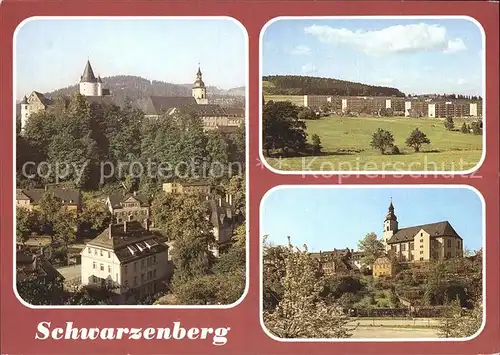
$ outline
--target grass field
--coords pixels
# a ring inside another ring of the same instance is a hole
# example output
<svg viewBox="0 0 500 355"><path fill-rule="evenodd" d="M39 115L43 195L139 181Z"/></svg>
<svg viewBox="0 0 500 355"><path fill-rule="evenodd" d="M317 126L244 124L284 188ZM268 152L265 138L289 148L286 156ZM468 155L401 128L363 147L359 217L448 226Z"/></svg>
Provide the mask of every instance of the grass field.
<svg viewBox="0 0 500 355"><path fill-rule="evenodd" d="M328 117L317 120L307 121L308 140L315 133L320 136L323 149L323 155L286 158L266 158L270 165L278 170L313 171L457 171L464 171L473 168L481 160L482 146L482 136L446 130L441 119L423 119L392 117L383 118L369 117ZM391 131L402 154L398 155L384 155L370 147L371 135L379 128ZM405 142L411 131L417 127L427 135L432 143L421 147L421 152L415 153L412 148L406 147ZM456 118L455 127L460 128L464 120Z"/></svg>
<svg viewBox="0 0 500 355"><path fill-rule="evenodd" d="M264 100L267 101L289 101L294 104L298 106L304 106L304 96L300 95L264 95Z"/></svg>

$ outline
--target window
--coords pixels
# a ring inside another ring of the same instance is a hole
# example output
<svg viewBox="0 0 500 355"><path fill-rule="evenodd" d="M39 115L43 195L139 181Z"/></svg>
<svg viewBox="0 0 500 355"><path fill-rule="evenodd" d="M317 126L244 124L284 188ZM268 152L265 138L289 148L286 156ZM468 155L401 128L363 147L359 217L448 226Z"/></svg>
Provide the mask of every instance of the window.
<svg viewBox="0 0 500 355"><path fill-rule="evenodd" d="M145 265L145 261L147 260L143 259L141 261L141 269L144 269Z"/></svg>
<svg viewBox="0 0 500 355"><path fill-rule="evenodd" d="M452 243L451 239L450 238L448 241L448 247L450 247L451 249Z"/></svg>
<svg viewBox="0 0 500 355"><path fill-rule="evenodd" d="M401 251L406 251L406 244L402 243L404 244L401 244Z"/></svg>
<svg viewBox="0 0 500 355"><path fill-rule="evenodd" d="M100 270L103 271L104 271L104 264L101 263L100 266Z"/></svg>
<svg viewBox="0 0 500 355"><path fill-rule="evenodd" d="M421 232L420 234L421 238L423 236L423 232ZM421 241L423 241L422 239Z"/></svg>
<svg viewBox="0 0 500 355"><path fill-rule="evenodd" d="M422 250L424 246L421 244L420 247Z"/></svg>
<svg viewBox="0 0 500 355"><path fill-rule="evenodd" d="M100 256L103 256L103 252L104 251L100 250Z"/></svg>
<svg viewBox="0 0 500 355"><path fill-rule="evenodd" d="M420 243L424 243L424 240L422 239L420 239Z"/></svg>
<svg viewBox="0 0 500 355"><path fill-rule="evenodd" d="M91 248L89 246L88 250L88 254L91 254Z"/></svg>
<svg viewBox="0 0 500 355"><path fill-rule="evenodd" d="M111 258L111 252L108 251L108 258Z"/></svg>
<svg viewBox="0 0 500 355"><path fill-rule="evenodd" d="M134 262L134 272L138 271L137 270L137 262Z"/></svg>
<svg viewBox="0 0 500 355"><path fill-rule="evenodd" d="M420 261L423 261L423 257L420 257Z"/></svg>
<svg viewBox="0 0 500 355"><path fill-rule="evenodd" d="M93 262L93 269L96 269L96 262Z"/></svg>
<svg viewBox="0 0 500 355"><path fill-rule="evenodd" d="M136 286L137 286L138 279L137 276L134 277L134 281L133 285Z"/></svg>
<svg viewBox="0 0 500 355"><path fill-rule="evenodd" d="M447 257L450 258L451 258L451 252L447 252Z"/></svg>
<svg viewBox="0 0 500 355"><path fill-rule="evenodd" d="M156 256L157 255L153 255L153 264L156 264L157 263Z"/></svg>
<svg viewBox="0 0 500 355"><path fill-rule="evenodd" d="M141 274L141 283L144 283L145 279L145 274Z"/></svg>
<svg viewBox="0 0 500 355"><path fill-rule="evenodd" d="M410 250L414 250L414 242L410 242L409 244L409 248Z"/></svg>
<svg viewBox="0 0 500 355"><path fill-rule="evenodd" d="M422 250L421 249L420 254L423 255L424 251Z"/></svg>
<svg viewBox="0 0 500 355"><path fill-rule="evenodd" d="M153 277L156 278L156 269L154 269L153 272Z"/></svg>
<svg viewBox="0 0 500 355"><path fill-rule="evenodd" d="M111 267L112 266L108 265L108 273L111 273Z"/></svg>
<svg viewBox="0 0 500 355"><path fill-rule="evenodd" d="M127 275L128 271L128 265L125 265L124 268L124 274Z"/></svg>
<svg viewBox="0 0 500 355"><path fill-rule="evenodd" d="M97 249L94 249L94 255L97 255Z"/></svg>

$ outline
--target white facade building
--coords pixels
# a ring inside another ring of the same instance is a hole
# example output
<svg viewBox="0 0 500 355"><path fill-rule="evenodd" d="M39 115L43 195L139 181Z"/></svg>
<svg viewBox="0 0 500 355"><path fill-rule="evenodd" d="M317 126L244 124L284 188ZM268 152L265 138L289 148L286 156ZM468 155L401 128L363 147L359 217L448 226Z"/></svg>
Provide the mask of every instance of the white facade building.
<svg viewBox="0 0 500 355"><path fill-rule="evenodd" d="M115 294L119 304L130 303L149 295L155 294L163 288L165 283L172 274L172 267L168 259L168 247L157 239L149 230L149 222L146 220L146 229L137 221L126 221L122 224L110 225L103 233L85 245L81 253L81 284L93 287L106 288Z"/></svg>

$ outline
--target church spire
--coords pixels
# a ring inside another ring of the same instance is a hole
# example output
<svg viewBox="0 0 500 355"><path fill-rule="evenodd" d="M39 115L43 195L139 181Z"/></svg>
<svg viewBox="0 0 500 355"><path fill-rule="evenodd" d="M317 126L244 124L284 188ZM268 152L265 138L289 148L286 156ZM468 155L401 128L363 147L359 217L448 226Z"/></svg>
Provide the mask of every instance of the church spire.
<svg viewBox="0 0 500 355"><path fill-rule="evenodd" d="M395 210L394 206L392 202L392 197L391 200L388 210L388 214L386 216L386 220L392 220L397 221L397 218L395 214L394 215L394 210Z"/></svg>

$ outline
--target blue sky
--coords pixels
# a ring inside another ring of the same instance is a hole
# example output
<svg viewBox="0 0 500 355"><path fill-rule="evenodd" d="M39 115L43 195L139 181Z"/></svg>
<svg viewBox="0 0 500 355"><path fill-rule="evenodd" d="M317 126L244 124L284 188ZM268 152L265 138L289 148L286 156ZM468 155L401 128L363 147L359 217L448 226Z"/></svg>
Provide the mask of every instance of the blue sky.
<svg viewBox="0 0 500 355"><path fill-rule="evenodd" d="M357 250L357 244L367 233L374 232L380 239L383 228L383 223L392 197L400 228L448 220L464 241L464 247L475 250L482 246L483 227L482 222L482 202L475 192L466 188L354 188L320 188L281 188L268 193L262 203L260 236L269 234L269 242L276 244L287 244L287 236L290 236L293 244L299 246L306 244L310 251L323 251L348 247Z"/></svg>
<svg viewBox="0 0 500 355"><path fill-rule="evenodd" d="M205 20L167 19L76 20L61 20L43 19L26 22L18 31L16 53L17 66L16 71L17 79L16 98L18 99L34 90L45 92L78 83L86 62L89 58L96 74L103 77L117 75L138 75L150 80L156 80L182 84L194 82L198 64L200 62L206 85L221 87L225 89L246 85L246 33L233 21L226 19Z"/></svg>
<svg viewBox="0 0 500 355"><path fill-rule="evenodd" d="M465 19L441 19L437 20L423 19L377 19L297 20L283 19L270 24L263 36L263 75L305 75L334 78L376 85L395 87L408 94L429 93L458 93L470 95L482 95L482 56L483 48L481 30L472 22Z"/></svg>

